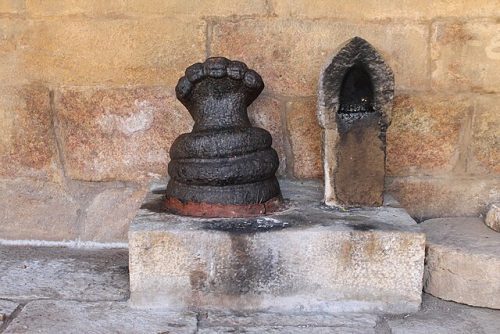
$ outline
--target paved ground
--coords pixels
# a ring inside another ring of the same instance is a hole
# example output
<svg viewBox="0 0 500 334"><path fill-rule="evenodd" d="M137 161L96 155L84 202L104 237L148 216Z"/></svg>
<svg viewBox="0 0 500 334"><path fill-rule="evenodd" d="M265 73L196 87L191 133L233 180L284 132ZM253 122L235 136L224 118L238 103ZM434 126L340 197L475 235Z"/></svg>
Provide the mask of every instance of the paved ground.
<svg viewBox="0 0 500 334"><path fill-rule="evenodd" d="M500 334L500 311L470 307L440 300L425 294L422 310L413 315L387 316L370 314L304 315L257 314L185 313L169 313L164 311L131 309L128 305L128 259L126 250L81 250L58 248L8 247L0 246L0 333L90 333L153 333L157 334L176 333L309 333L422 333L426 334L469 333Z"/></svg>

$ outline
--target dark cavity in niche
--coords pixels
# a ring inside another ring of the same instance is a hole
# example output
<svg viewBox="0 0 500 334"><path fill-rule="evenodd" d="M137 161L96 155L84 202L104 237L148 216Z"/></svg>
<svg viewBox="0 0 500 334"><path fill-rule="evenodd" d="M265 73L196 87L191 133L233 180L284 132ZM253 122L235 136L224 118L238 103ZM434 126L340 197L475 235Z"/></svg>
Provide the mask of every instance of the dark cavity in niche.
<svg viewBox="0 0 500 334"><path fill-rule="evenodd" d="M339 99L340 105L339 112L340 114L363 113L374 112L373 103L373 85L370 76L361 64L356 64L347 71L343 79Z"/></svg>

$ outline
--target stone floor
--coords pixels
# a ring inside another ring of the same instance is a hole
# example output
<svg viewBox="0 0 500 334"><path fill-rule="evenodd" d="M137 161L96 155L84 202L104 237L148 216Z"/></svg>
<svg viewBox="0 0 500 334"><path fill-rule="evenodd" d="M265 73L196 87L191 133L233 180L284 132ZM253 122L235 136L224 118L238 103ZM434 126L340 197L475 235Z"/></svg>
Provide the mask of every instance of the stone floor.
<svg viewBox="0 0 500 334"><path fill-rule="evenodd" d="M60 248L45 248L0 246L0 333L164 333L366 333L496 333L500 333L500 311L466 306L440 300L425 294L422 310L416 314L395 316L343 313L334 316L319 314L304 315L254 314L174 313L155 310L143 310L131 309L128 305L128 258L126 250L84 250Z"/></svg>

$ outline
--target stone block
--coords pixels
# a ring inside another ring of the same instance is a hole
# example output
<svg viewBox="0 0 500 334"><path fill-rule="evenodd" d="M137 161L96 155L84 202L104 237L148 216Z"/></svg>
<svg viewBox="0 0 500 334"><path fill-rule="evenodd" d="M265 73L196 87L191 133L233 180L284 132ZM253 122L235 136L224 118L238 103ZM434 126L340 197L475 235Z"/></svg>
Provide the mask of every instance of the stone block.
<svg viewBox="0 0 500 334"><path fill-rule="evenodd" d="M33 79L57 85L113 85L117 86L130 85L162 85L174 86L182 75L185 67L205 56L205 23L201 21L186 20L178 18L166 18L95 20L83 18L56 18L44 20L34 20L23 40L25 51L20 60Z"/></svg>
<svg viewBox="0 0 500 334"><path fill-rule="evenodd" d="M380 311L395 313L412 312L420 308L425 238L418 226L402 209L385 207L347 211L330 210L320 205L321 192L319 184L312 185L297 183L281 183L284 196L291 201L287 210L272 215L250 219L206 219L177 216L161 211L162 195L150 195L134 220L129 231L130 276L131 302L134 307L156 307L170 309L201 309L234 311L303 312Z"/></svg>
<svg viewBox="0 0 500 334"><path fill-rule="evenodd" d="M54 135L52 115L50 104L49 90L42 86L22 86L18 87L0 87L0 176L7 177L25 176L49 179L55 176L58 162L56 145Z"/></svg>
<svg viewBox="0 0 500 334"><path fill-rule="evenodd" d="M29 23L26 21L16 16L2 15L0 18L0 76L2 79L2 85L9 85L11 86L29 84L31 75L24 66L22 60L23 55L26 51L24 37L29 28ZM0 7L6 3L5 1L0 1ZM8 4L6 10L10 10ZM0 9L0 15L2 14Z"/></svg>
<svg viewBox="0 0 500 334"><path fill-rule="evenodd" d="M0 326L1 326L3 322L7 320L16 309L19 305L20 304L11 301L5 300L0 300Z"/></svg>
<svg viewBox="0 0 500 334"><path fill-rule="evenodd" d="M169 160L169 150L173 141L178 135L191 129L192 120L187 111L175 98L172 92L164 88L110 89L63 89L57 92L55 102L63 154L68 176L74 179L92 181L115 180L135 180L152 173L163 175L167 174L167 164Z"/></svg>
<svg viewBox="0 0 500 334"><path fill-rule="evenodd" d="M401 206L408 210L409 214L413 217L419 220L438 217L473 216L478 216L485 212L486 206L491 203L496 201L500 201L500 178L447 177L445 178L421 177L401 177L399 178L391 178L386 181L386 188L388 192L393 194L396 199L400 202Z"/></svg>
<svg viewBox="0 0 500 334"><path fill-rule="evenodd" d="M133 219L143 200L146 192L146 187L142 187L138 185L126 185L128 186L110 187L106 187L93 198L85 209L82 220L83 228L79 238L85 241L108 242L126 242L129 224Z"/></svg>
<svg viewBox="0 0 500 334"><path fill-rule="evenodd" d="M432 69L432 86L435 90L448 92L461 91L500 92L500 68L498 64L500 57L500 24L494 20L481 20L464 23L444 21L435 23L432 28L431 47Z"/></svg>
<svg viewBox="0 0 500 334"><path fill-rule="evenodd" d="M278 99L267 95L261 95L248 107L248 115L253 125L265 129L271 133L273 142L272 146L278 153L280 165L277 174L280 175L284 175L287 168L287 163L285 149L285 136L283 127L282 112L284 108L284 103Z"/></svg>
<svg viewBox="0 0 500 334"><path fill-rule="evenodd" d="M483 95L476 98L475 111L472 127L471 151L471 155L468 160L467 170L472 173L477 174L500 174L500 119L498 111L498 106L500 102L500 95Z"/></svg>
<svg viewBox="0 0 500 334"><path fill-rule="evenodd" d="M424 283L424 290L429 293L439 298L476 306L500 309L500 235L485 226L480 218L442 218L425 221L421 225L427 237L427 250Z"/></svg>
<svg viewBox="0 0 500 334"><path fill-rule="evenodd" d="M492 229L498 232L500 232L500 203L494 203L489 206L485 219L485 224Z"/></svg>
<svg viewBox="0 0 500 334"><path fill-rule="evenodd" d="M316 100L312 98L287 103L287 125L293 157L293 176L300 178L320 178L323 174L321 151L321 132L316 115Z"/></svg>
<svg viewBox="0 0 500 334"><path fill-rule="evenodd" d="M317 21L309 20L301 21L286 19L268 18L270 19L253 19L236 22L227 21L216 24L213 28L211 51L212 55L223 55L233 59L241 59L261 74L269 90L287 96L312 96L316 94L319 75L324 64L331 59L333 53L341 44L355 36L359 36L365 39L377 49L395 73L397 89L425 90L429 85L429 61L427 56L429 31L427 26L420 24L356 23L321 20ZM263 49L262 45L273 45Z"/></svg>
<svg viewBox="0 0 500 334"><path fill-rule="evenodd" d="M52 0L49 2L41 0L27 0L27 9L30 15L37 17L40 16L51 16L82 15L94 17L104 16L105 17L128 16L164 16L173 17L181 15L200 17L221 16L246 15L262 15L267 13L267 6L265 0L252 0L236 1L226 0L204 1L192 1L170 0L169 1L157 0L99 1L91 0Z"/></svg>
<svg viewBox="0 0 500 334"><path fill-rule="evenodd" d="M111 302L107 301L97 302L39 300L29 302L3 333L13 334L30 333L50 334L55 333L75 334L84 333L92 334L113 333L166 333L187 334L196 333L196 319L195 314L191 313L182 314L161 312L157 310L135 310L128 307L126 302Z"/></svg>
<svg viewBox="0 0 500 334"><path fill-rule="evenodd" d="M469 98L431 95L402 95L395 97L392 122L387 132L387 175L400 176L422 174L442 174L449 173L454 168L458 161L462 135L467 118L473 107L473 103Z"/></svg>
<svg viewBox="0 0 500 334"><path fill-rule="evenodd" d="M89 250L39 247L0 246L0 298L16 300L49 299L64 299L85 301L118 300L124 300L128 295L128 255L126 250Z"/></svg>
<svg viewBox="0 0 500 334"><path fill-rule="evenodd" d="M19 14L24 12L25 8L25 1L23 0L4 0L0 2L0 13L5 14Z"/></svg>
<svg viewBox="0 0 500 334"><path fill-rule="evenodd" d="M389 0L376 1L366 0L349 1L341 2L326 0L317 0L313 2L306 0L273 0L272 2L275 13L279 16L288 16L313 19L322 18L335 18L361 20L371 20L394 19L398 18L405 19L428 19L436 17L449 17L500 16L500 10L498 4L495 0L478 0L474 1L466 0L443 1L423 0L407 0L403 2L396 2Z"/></svg>
<svg viewBox="0 0 500 334"><path fill-rule="evenodd" d="M0 181L0 239L73 240L77 238L79 232L77 220L80 206L66 191L63 187L56 183L17 178L15 179L4 179Z"/></svg>

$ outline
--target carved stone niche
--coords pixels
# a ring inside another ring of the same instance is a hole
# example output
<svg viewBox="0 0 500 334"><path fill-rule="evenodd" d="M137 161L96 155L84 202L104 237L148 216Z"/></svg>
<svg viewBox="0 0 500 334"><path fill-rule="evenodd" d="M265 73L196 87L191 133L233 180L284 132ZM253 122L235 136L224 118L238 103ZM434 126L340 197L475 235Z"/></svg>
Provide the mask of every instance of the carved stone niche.
<svg viewBox="0 0 500 334"><path fill-rule="evenodd" d="M320 76L318 100L318 118L322 130L324 175L325 187L324 202L330 206L350 207L357 206L378 206L383 204L384 179L385 175L386 131L390 123L394 88L394 75L379 53L366 41L358 36L343 44L333 59L326 64Z"/></svg>

